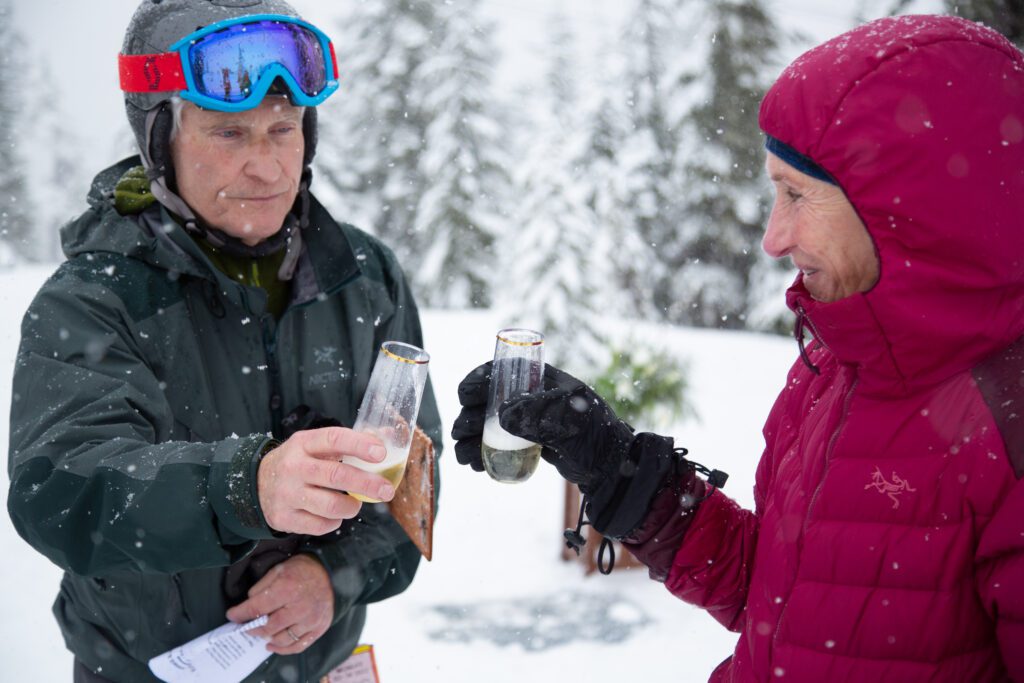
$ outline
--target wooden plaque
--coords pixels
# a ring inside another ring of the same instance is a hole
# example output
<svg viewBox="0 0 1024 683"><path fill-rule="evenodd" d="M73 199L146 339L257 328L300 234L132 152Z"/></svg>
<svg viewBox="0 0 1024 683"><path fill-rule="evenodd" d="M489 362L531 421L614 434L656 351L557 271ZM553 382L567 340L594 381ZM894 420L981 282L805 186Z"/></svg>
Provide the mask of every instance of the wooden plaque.
<svg viewBox="0 0 1024 683"><path fill-rule="evenodd" d="M432 547L433 525L436 493L434 484L435 456L432 441L420 428L416 426L404 476L389 507L392 515L428 561L432 559Z"/></svg>

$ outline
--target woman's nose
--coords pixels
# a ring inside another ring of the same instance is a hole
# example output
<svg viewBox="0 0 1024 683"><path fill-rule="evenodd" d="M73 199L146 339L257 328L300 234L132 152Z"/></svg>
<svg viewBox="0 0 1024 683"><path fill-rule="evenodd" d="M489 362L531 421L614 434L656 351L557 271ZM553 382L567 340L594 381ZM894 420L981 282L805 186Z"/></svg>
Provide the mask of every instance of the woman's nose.
<svg viewBox="0 0 1024 683"><path fill-rule="evenodd" d="M762 241L762 248L768 255L774 258L782 258L788 255L794 247L793 240L793 231L790 219L781 216L776 203L769 216L767 226Z"/></svg>

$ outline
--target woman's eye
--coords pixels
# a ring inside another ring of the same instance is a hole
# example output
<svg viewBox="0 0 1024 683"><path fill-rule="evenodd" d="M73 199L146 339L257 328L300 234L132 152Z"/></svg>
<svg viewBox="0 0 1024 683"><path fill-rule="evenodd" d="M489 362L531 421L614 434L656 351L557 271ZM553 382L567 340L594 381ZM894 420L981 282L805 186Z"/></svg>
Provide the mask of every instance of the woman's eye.
<svg viewBox="0 0 1024 683"><path fill-rule="evenodd" d="M238 131L229 129L227 130L221 130L216 132L216 136L225 139L232 139L237 138L239 134Z"/></svg>
<svg viewBox="0 0 1024 683"><path fill-rule="evenodd" d="M786 193L790 201L795 201L799 199L802 195L792 190L787 188Z"/></svg>

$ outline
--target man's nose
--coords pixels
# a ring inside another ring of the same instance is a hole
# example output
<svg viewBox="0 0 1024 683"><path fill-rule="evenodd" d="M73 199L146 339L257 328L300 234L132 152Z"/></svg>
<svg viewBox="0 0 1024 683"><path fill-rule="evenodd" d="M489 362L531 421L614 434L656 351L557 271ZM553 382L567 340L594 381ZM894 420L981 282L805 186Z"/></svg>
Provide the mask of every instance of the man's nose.
<svg viewBox="0 0 1024 683"><path fill-rule="evenodd" d="M782 258L788 255L795 246L793 242L793 229L790 221L780 216L777 206L773 206L762 241L762 248L768 255L774 258Z"/></svg>
<svg viewBox="0 0 1024 683"><path fill-rule="evenodd" d="M282 167L274 151L273 145L268 141L259 140L254 142L245 166L245 173L251 177L266 183L272 183L279 179L282 171Z"/></svg>

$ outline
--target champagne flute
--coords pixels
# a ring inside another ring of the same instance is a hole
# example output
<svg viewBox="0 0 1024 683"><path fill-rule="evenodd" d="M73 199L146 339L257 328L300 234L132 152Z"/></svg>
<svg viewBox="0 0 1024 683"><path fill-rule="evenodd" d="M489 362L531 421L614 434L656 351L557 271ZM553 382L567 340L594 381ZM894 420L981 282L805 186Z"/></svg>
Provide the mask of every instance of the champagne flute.
<svg viewBox="0 0 1024 683"><path fill-rule="evenodd" d="M387 452L383 462L371 463L357 458L345 459L345 463L357 468L383 476L397 489L403 477L428 373L429 355L423 349L402 342L388 341L382 344L353 427L354 431L373 434L382 440ZM366 502L381 502L359 494L349 493L356 499Z"/></svg>
<svg viewBox="0 0 1024 683"><path fill-rule="evenodd" d="M543 357L543 335L536 331L518 328L509 328L498 331L482 440L481 454L484 467L493 480L508 483L518 483L526 480L533 474L539 462L541 446L507 432L500 426L498 408L509 398L543 391L544 362Z"/></svg>

